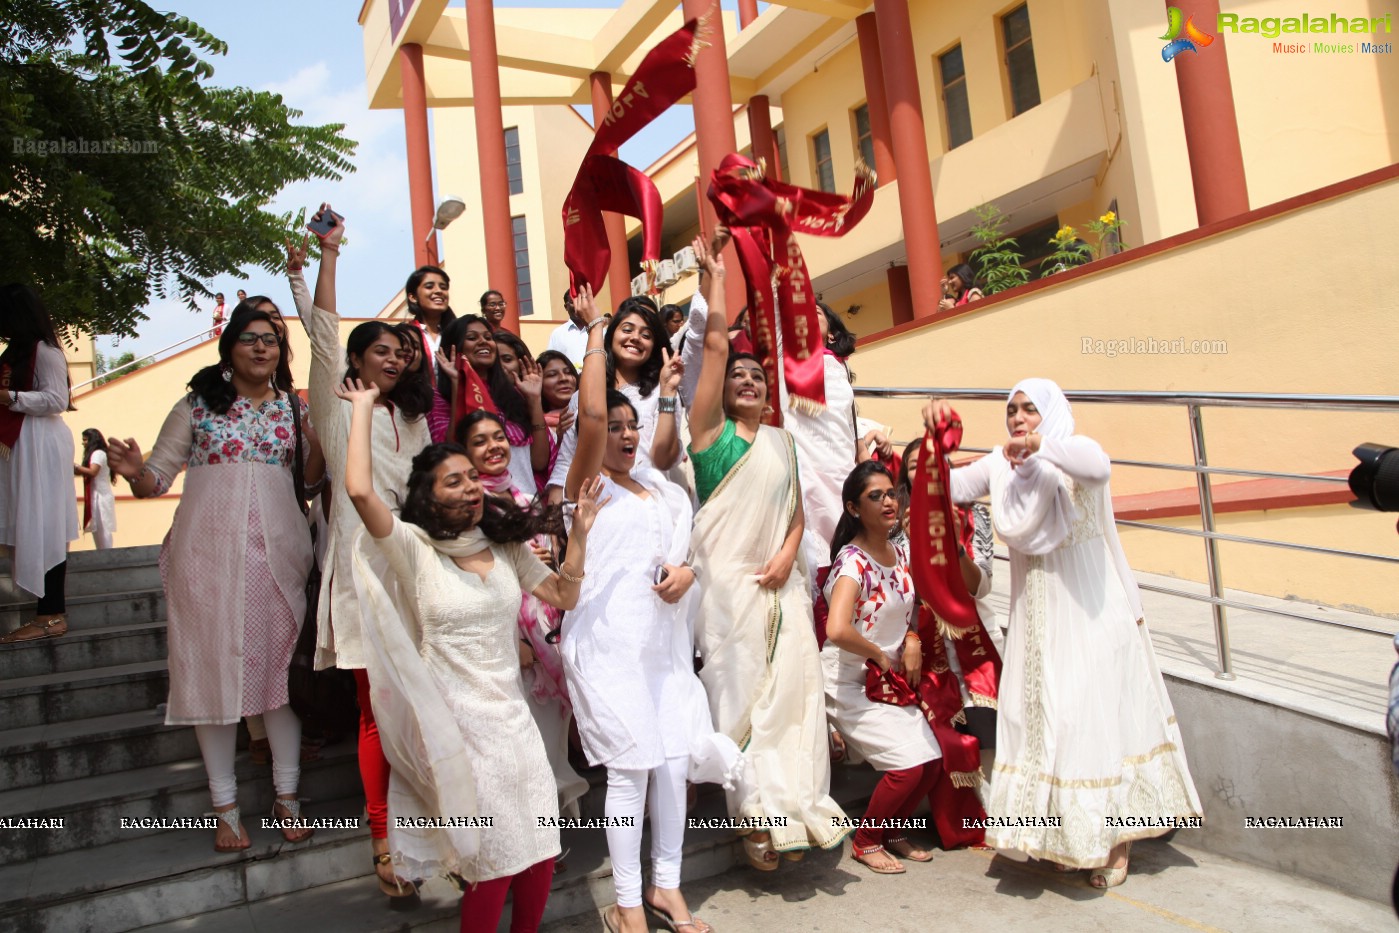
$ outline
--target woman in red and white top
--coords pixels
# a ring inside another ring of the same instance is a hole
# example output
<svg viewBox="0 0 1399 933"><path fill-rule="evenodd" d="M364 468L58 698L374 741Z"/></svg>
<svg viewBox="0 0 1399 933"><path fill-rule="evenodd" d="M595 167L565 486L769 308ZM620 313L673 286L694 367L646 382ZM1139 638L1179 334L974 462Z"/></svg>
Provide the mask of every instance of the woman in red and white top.
<svg viewBox="0 0 1399 933"><path fill-rule="evenodd" d="M852 843L852 857L879 874L896 874L906 870L894 855L920 862L931 861L931 853L909 841L902 830L881 828L880 822L907 819L935 782L941 766L941 749L918 705L896 706L871 701L866 694L867 661L873 661L883 671L921 669L921 648L916 632L909 630L917 600L906 551L889 541L898 521L898 504L893 476L882 463L868 460L851 471L842 490L843 512L831 544L832 567L825 588L828 603L827 640L822 652L828 722L843 736L847 749L883 772Z"/></svg>

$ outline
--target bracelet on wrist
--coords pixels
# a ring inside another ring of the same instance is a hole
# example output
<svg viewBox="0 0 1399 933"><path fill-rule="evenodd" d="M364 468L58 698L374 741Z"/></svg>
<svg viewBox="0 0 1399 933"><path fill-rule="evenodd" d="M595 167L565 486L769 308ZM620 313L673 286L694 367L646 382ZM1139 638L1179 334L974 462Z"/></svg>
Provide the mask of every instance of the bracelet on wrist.
<svg viewBox="0 0 1399 933"><path fill-rule="evenodd" d="M585 325L584 330L585 334L591 334L592 329L600 324L605 325L610 321L611 315L609 314L604 314Z"/></svg>
<svg viewBox="0 0 1399 933"><path fill-rule="evenodd" d="M586 351L584 355L584 363L586 363L588 357L594 354L599 354L605 356L607 355L607 351L602 348L591 348Z"/></svg>
<svg viewBox="0 0 1399 933"><path fill-rule="evenodd" d="M677 409L677 396L662 396L658 398L658 412L674 414Z"/></svg>
<svg viewBox="0 0 1399 933"><path fill-rule="evenodd" d="M532 424L531 427L532 432L544 431L548 432L549 428L547 424Z"/></svg>
<svg viewBox="0 0 1399 933"><path fill-rule="evenodd" d="M572 584L580 584L585 577L585 573L581 572L576 576L569 571L565 566L560 565L558 572L559 576L565 581Z"/></svg>

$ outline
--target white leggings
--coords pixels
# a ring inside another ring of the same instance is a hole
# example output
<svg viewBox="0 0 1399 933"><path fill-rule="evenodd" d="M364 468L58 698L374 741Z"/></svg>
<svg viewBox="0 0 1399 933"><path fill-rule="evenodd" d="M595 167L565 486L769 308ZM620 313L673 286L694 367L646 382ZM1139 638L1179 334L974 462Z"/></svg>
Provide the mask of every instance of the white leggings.
<svg viewBox="0 0 1399 933"><path fill-rule="evenodd" d="M234 766L236 748L237 722L226 724L201 724L194 727L208 777L213 806L222 807L237 803L237 787ZM296 794L299 781L301 723L289 705L261 713L273 759L273 781L277 795Z"/></svg>
<svg viewBox="0 0 1399 933"><path fill-rule="evenodd" d="M652 838L653 884L661 889L677 889L680 884L683 841L686 817L686 778L689 758L684 756L665 760L662 765L650 771L608 769L608 786L604 811L608 818L632 817L631 826L608 826L606 831L618 906L626 908L641 906L641 845L644 815L649 783L650 818Z"/></svg>

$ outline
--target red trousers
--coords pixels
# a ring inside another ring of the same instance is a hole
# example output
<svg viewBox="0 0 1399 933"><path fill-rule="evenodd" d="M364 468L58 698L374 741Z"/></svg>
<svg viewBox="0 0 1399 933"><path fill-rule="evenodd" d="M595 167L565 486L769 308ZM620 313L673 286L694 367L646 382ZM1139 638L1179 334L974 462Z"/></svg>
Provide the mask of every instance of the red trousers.
<svg viewBox="0 0 1399 933"><path fill-rule="evenodd" d="M915 767L885 772L873 793L864 815L863 824L854 835L853 844L863 849L884 844L886 838L896 839L906 834L903 829L889 829L877 828L879 821L908 818L921 800L928 794L942 772L942 760L939 758Z"/></svg>
<svg viewBox="0 0 1399 933"><path fill-rule="evenodd" d="M372 839L386 839L388 814L387 800L390 775L390 765L383 750L370 699L370 687L365 669L355 669L353 673L355 678L359 707L361 712L358 742L358 758Z"/></svg>
<svg viewBox="0 0 1399 933"><path fill-rule="evenodd" d="M518 874L481 882L467 888L463 896L461 908L461 933L496 933L504 907L507 892L513 893L510 933L534 933L539 927L552 884L555 858L550 858L533 865Z"/></svg>

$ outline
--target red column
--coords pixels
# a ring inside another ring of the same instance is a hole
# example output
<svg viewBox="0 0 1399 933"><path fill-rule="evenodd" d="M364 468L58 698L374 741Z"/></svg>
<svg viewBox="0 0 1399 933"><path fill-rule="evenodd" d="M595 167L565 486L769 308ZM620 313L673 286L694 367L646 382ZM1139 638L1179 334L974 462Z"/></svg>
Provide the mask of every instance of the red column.
<svg viewBox="0 0 1399 933"><path fill-rule="evenodd" d="M857 31L868 109L870 117L875 164L872 168L876 171L880 187L897 179L897 174L892 145L888 103L885 88L876 19L874 13L865 13L856 18Z"/></svg>
<svg viewBox="0 0 1399 933"><path fill-rule="evenodd" d="M1201 226L1249 211L1249 201L1224 37L1220 32L1212 43L1194 52L1180 53L1174 60L1188 153L1192 174L1198 222ZM1220 9L1218 0L1200 0L1189 7L1195 19L1204 24L1214 24Z"/></svg>
<svg viewBox="0 0 1399 933"><path fill-rule="evenodd" d="M755 95L750 100L748 106L748 119L754 160L765 159L768 176L782 182L780 160L772 127L769 98L765 95Z"/></svg>
<svg viewBox="0 0 1399 933"><path fill-rule="evenodd" d="M698 53L696 63L696 88L693 94L693 104L700 172L699 192L702 196L707 190L712 171L717 168L723 157L737 150L733 121L733 105L729 80L726 45L722 22L713 22L708 37L710 44ZM728 273L725 280L728 314L731 319L746 305L746 292L735 249L731 245L723 252ZM702 17L712 9L718 9L710 0L683 0L683 13L686 19ZM701 227L712 231L716 225L716 216L706 196L702 202L703 213Z"/></svg>
<svg viewBox="0 0 1399 933"><path fill-rule="evenodd" d="M438 264L435 236L429 237L434 217L430 145L427 114L422 46L410 43L402 45L399 50L410 200L411 224L415 267Z"/></svg>
<svg viewBox="0 0 1399 933"><path fill-rule="evenodd" d="M892 324L896 325L912 321L914 317L914 303L908 267L895 265L887 269L886 278L889 291L892 314Z"/></svg>
<svg viewBox="0 0 1399 933"><path fill-rule="evenodd" d="M754 20L758 17L759 13L757 5L757 0L738 0L738 10L740 29L745 28Z"/></svg>
<svg viewBox="0 0 1399 933"><path fill-rule="evenodd" d="M492 0L467 0L467 24L471 58L470 65L473 90L473 104L486 252L488 287L499 291L505 296L508 305L503 327L514 332L519 333L518 304L518 282L515 265L497 52L495 39Z"/></svg>
<svg viewBox="0 0 1399 933"><path fill-rule="evenodd" d="M941 258L929 162L907 0L874 0L879 49L890 118L892 148L899 178L898 189L915 317L927 317L935 314L940 296Z"/></svg>
<svg viewBox="0 0 1399 933"><path fill-rule="evenodd" d="M610 254L607 280L609 291L609 305L603 305L614 310L630 295L630 267L628 256L624 216L611 212L603 212L603 218ZM593 122L595 128L599 127L612 102L613 97L610 73L594 72L590 76Z"/></svg>

